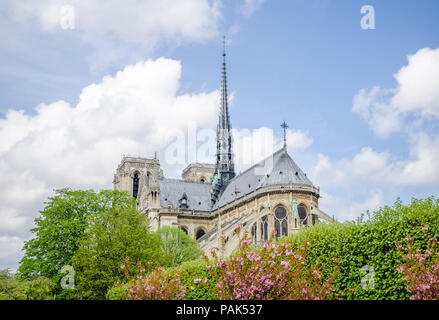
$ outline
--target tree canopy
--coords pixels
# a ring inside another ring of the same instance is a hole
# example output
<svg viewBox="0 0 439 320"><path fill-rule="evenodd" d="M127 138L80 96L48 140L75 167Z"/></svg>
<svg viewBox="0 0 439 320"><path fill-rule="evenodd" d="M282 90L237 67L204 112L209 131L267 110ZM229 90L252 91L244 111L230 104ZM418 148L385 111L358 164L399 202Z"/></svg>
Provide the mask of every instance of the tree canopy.
<svg viewBox="0 0 439 320"><path fill-rule="evenodd" d="M49 198L44 209L40 211L41 216L34 220L36 227L30 230L36 236L25 243L23 249L25 253L18 268L17 277L22 280L29 280L41 276L47 277L56 283L56 293L61 291L60 280L64 275L61 271L63 266L72 264L72 258L79 246L80 242L84 237L90 218L109 210L134 208L136 200L126 192L105 190L99 192L65 189L55 190L55 195Z"/></svg>
<svg viewBox="0 0 439 320"><path fill-rule="evenodd" d="M73 258L73 266L76 274L77 290L86 298L104 298L109 288L113 287L116 281L122 282L125 278L121 265L126 264L125 260L128 256L133 263L141 262L144 266L149 260L153 267L162 263L164 255L159 236L154 233L150 232L149 219L143 214L133 208L126 208L122 209L111 209L93 217L81 243Z"/></svg>
<svg viewBox="0 0 439 320"><path fill-rule="evenodd" d="M174 267L179 265L183 262L193 260L200 258L201 250L197 241L193 239L180 229L175 227L164 226L155 231L160 236L165 256L164 255L165 262L167 267Z"/></svg>

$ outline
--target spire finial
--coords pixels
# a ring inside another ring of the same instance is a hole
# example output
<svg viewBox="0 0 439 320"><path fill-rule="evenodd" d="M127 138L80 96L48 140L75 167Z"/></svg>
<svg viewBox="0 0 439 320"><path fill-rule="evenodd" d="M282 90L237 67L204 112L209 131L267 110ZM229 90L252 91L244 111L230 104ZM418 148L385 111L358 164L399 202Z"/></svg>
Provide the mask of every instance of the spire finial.
<svg viewBox="0 0 439 320"><path fill-rule="evenodd" d="M281 125L281 126L283 130L283 134L284 138L283 136L284 143L284 147L285 149L287 145L286 142L286 130L288 127L287 123L284 120L282 124Z"/></svg>
<svg viewBox="0 0 439 320"><path fill-rule="evenodd" d="M223 56L225 56L226 55L225 50L225 45L226 39L225 41L226 37L224 34L223 39Z"/></svg>

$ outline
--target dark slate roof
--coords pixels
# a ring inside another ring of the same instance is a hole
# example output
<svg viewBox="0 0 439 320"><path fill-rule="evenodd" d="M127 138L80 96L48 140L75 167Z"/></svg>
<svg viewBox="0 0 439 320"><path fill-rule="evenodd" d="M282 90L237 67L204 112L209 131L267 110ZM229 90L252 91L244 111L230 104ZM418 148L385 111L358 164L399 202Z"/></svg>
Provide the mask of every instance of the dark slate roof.
<svg viewBox="0 0 439 320"><path fill-rule="evenodd" d="M300 184L314 186L308 178L288 154L285 148L282 148L269 157L254 165L242 173L230 180L224 191L220 195L219 199L212 209L215 209L224 206L231 202L257 190L262 187L273 185L286 184Z"/></svg>
<svg viewBox="0 0 439 320"><path fill-rule="evenodd" d="M190 182L176 179L163 179L159 181L160 191L160 202L163 207L170 203L175 208L179 208L179 201L186 193L188 202L188 210L203 211L209 211L226 205L231 202L257 190L262 187L273 185L286 184L299 184L313 186L312 182L308 178L288 154L286 149L282 148L270 156L246 170L232 179L220 195L219 199L213 208L211 208L210 193L211 184L205 183Z"/></svg>
<svg viewBox="0 0 439 320"><path fill-rule="evenodd" d="M187 181L175 179L163 179L159 181L160 193L160 202L161 206L166 207L166 205L170 203L175 208L179 208L179 201L182 197L184 193L187 195L188 210L203 211L209 211L211 206L210 195L210 184L204 183L189 182Z"/></svg>

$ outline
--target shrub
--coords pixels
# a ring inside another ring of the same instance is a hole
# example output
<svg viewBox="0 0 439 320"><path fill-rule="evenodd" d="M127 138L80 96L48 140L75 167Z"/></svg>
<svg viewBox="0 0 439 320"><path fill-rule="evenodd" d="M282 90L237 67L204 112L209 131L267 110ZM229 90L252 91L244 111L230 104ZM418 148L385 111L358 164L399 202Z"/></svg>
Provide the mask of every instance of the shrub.
<svg viewBox="0 0 439 320"><path fill-rule="evenodd" d="M411 295L406 289L402 275L397 271L397 267L403 263L402 259L395 245L411 234L415 245L425 250L427 243L420 228L424 225L436 235L439 231L439 201L432 197L425 199L413 199L410 205L405 205L398 199L392 207L387 206L372 213L363 214L358 220L344 223L321 223L279 240L291 244L293 248L298 248L305 238L311 243L308 249L306 260L308 266L314 265L318 261L329 266L322 275L326 276L333 271L331 261L337 257L340 261L340 274L334 281L335 294L333 298L345 291L344 299L409 299ZM362 286L362 280L368 279L369 274L373 280L373 285L369 287Z"/></svg>
<svg viewBox="0 0 439 320"><path fill-rule="evenodd" d="M323 266L317 262L314 266L310 267L305 266L305 259L309 243L306 243L295 252L291 250L290 244L286 243L279 245L271 242L271 238L261 249L252 248L246 231L239 243L238 251L227 259L220 258L213 252L214 260L210 262L205 255L206 267L210 272L213 279L218 279L215 292L220 299L259 300L284 299L327 299L328 295L333 291L332 284L338 273L337 269L325 280L321 274ZM194 282L204 285L208 282L207 278L201 279L194 279ZM239 237L240 226L236 230Z"/></svg>
<svg viewBox="0 0 439 320"><path fill-rule="evenodd" d="M181 273L181 279L182 283L185 287L185 292L184 300L215 300L219 299L215 292L215 288L217 284L217 279L214 278L206 267L205 259L199 259L187 262L186 262L176 268L177 272L180 271L185 271ZM207 279L207 283L203 285L195 285L194 279Z"/></svg>
<svg viewBox="0 0 439 320"><path fill-rule="evenodd" d="M140 271L134 278L131 274L132 270L129 259L128 257L126 260L126 265L121 265L128 280L129 292L126 297L127 299L142 300L179 300L183 298L185 294L185 287L181 284L180 273L166 271L166 269L162 267L158 267L154 270L152 270L152 263L148 262L148 274L139 261L137 265ZM116 282L116 286L122 288L124 287Z"/></svg>
<svg viewBox="0 0 439 320"><path fill-rule="evenodd" d="M129 292L126 298L139 299L239 299L243 300L258 299L326 299L333 289L331 285L337 274L337 270L325 280L321 275L323 266L318 263L311 268L305 267L305 257L308 244L303 245L296 253L292 251L289 244L278 245L272 244L271 240L260 249L252 248L245 232L243 237L241 238L238 251L232 256L226 259L220 258L213 254L211 261L204 255L204 261L193 261L177 268L166 270L160 266L153 271L148 263L149 274L142 266L139 274L132 276L131 267L127 258L127 264L121 266L128 280ZM124 285L117 284L122 290ZM237 229L238 236L241 228Z"/></svg>
<svg viewBox="0 0 439 320"><path fill-rule="evenodd" d="M397 268L398 272L402 273L405 281L407 281L406 289L412 294L411 299L416 300L439 300L439 253L436 246L436 237L429 238L427 234L429 228L424 225L423 230L428 241L427 249L423 252L418 247L415 251L413 244L413 238L410 236L406 238L408 243L405 248L405 250L402 249L402 245L398 242L397 246L401 255L404 263Z"/></svg>
<svg viewBox="0 0 439 320"><path fill-rule="evenodd" d="M129 293L129 288L127 284L123 285L115 286L108 290L106 295L106 299L111 300L126 300Z"/></svg>
<svg viewBox="0 0 439 320"><path fill-rule="evenodd" d="M163 259L165 266L169 267L173 267L177 266L186 261L194 260L200 257L201 253L201 250L197 241L192 238L179 228L167 226L163 226L156 231L156 234L160 236L164 253Z"/></svg>
<svg viewBox="0 0 439 320"><path fill-rule="evenodd" d="M27 298L31 300L39 299L40 297L43 299L51 298L52 294L51 293L55 285L52 280L44 277L38 277L34 279L30 280L20 281L12 274L7 270L2 270L0 273L0 300L23 300Z"/></svg>

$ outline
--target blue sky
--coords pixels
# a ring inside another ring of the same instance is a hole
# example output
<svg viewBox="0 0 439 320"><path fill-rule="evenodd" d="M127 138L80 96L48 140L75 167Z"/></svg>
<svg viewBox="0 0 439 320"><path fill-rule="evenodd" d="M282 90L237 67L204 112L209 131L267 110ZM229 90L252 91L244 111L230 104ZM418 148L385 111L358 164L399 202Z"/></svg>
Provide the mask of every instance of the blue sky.
<svg viewBox="0 0 439 320"><path fill-rule="evenodd" d="M71 1L75 14L75 29L62 29L58 23L59 8L64 1L5 1L0 7L0 35L3 41L0 51L0 158L4 194L0 199L0 219L4 222L0 230L0 267L15 268L22 242L30 237L28 230L47 196L56 187L98 188L111 187L112 176L122 153L134 152L149 157L155 150L163 157L172 138L163 138L163 144L151 141L164 135L159 128L180 127L177 117L159 104L169 94L187 108L197 121L201 128L215 128L216 92L220 85L222 34L227 36L227 66L229 90L232 94L231 119L233 128L255 130L271 128L279 140L281 133L280 124L284 119L290 127L289 151L295 160L322 190L321 208L341 220L353 219L365 211L392 204L399 195L406 203L413 197L437 196L439 181L439 103L438 99L439 85L439 61L439 3L434 0L375 1L371 0L264 0L220 1L188 0L186 8L183 1L164 1L162 7L135 8L136 2L108 1L106 6L93 0L87 10L77 1ZM142 109L129 109L133 100L124 97L133 91L117 75L129 65L135 65L133 73L122 72L135 83L170 75L158 89L163 94L156 103L147 96L140 99L150 105ZM96 118L84 120L75 114L82 100L83 110L102 91L113 109L100 102ZM362 5L372 5L375 10L375 30L363 30L360 25ZM112 123L114 109L127 113L119 118L125 125ZM53 139L53 145L66 146L55 152L47 141ZM94 138L82 138L81 134L90 130ZM138 66L149 59L156 64L144 67ZM106 165L101 158L103 145L108 160ZM88 88L87 99L79 97L84 88ZM115 83L105 84L104 76L113 78ZM11 200L27 198L18 206ZM423 83L423 90L417 90L417 83ZM44 112L35 107L44 103ZM165 112L163 118L152 114ZM172 8L177 16L168 16ZM167 58L162 64L156 62L161 58ZM144 116L132 123L129 119Z"/></svg>

